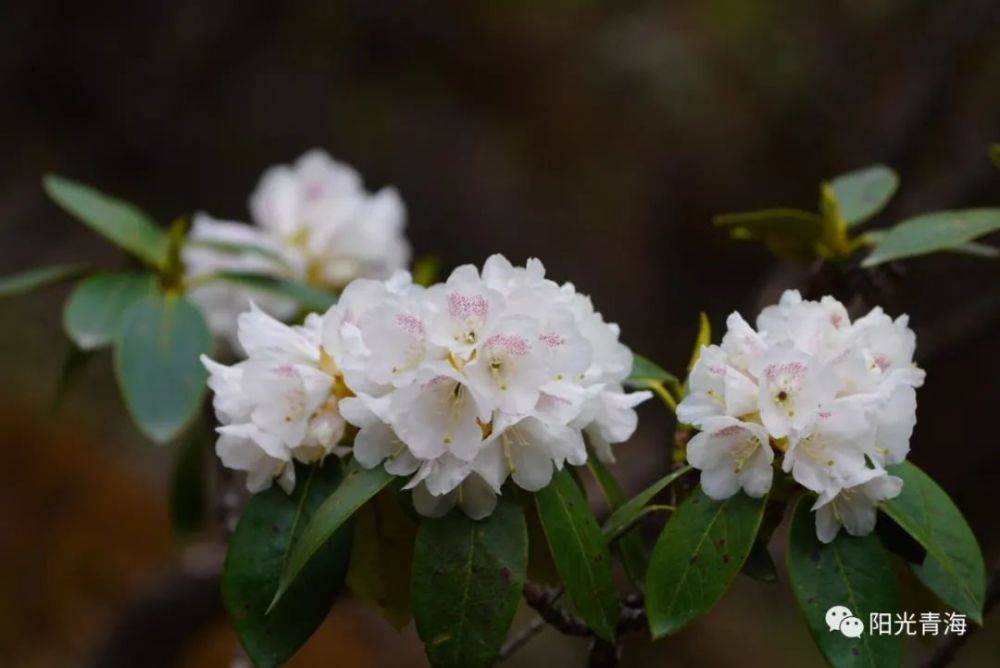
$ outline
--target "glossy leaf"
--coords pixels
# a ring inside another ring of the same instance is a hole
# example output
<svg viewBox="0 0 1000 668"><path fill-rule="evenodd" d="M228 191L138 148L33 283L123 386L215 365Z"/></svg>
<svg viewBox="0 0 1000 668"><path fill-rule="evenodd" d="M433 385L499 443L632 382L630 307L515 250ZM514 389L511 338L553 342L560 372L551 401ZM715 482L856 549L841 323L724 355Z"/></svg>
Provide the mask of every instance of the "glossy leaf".
<svg viewBox="0 0 1000 668"><path fill-rule="evenodd" d="M270 276L258 274L235 272L222 272L214 275L213 279L236 284L289 299L298 303L303 307L323 311L336 303L337 299L333 294L296 281L277 278Z"/></svg>
<svg viewBox="0 0 1000 668"><path fill-rule="evenodd" d="M528 557L528 543L526 523L520 505L509 495L501 496L493 513L482 520L473 520L456 508L443 518L422 520L414 549L412 577L412 598L417 631L424 643L431 665L440 668L484 668L493 664L504 641L520 600Z"/></svg>
<svg viewBox="0 0 1000 668"><path fill-rule="evenodd" d="M862 262L862 266L869 267L889 261L928 254L933 252L953 249L964 245L980 237L1000 230L1000 207L954 211L945 211L921 215L903 222L888 230L879 240L869 256Z"/></svg>
<svg viewBox="0 0 1000 668"><path fill-rule="evenodd" d="M686 473L692 470L690 466L684 466L671 472L623 503L612 512L605 522L602 529L605 535L611 537L617 536L628 527L633 525L638 517L642 514L644 508L661 492Z"/></svg>
<svg viewBox="0 0 1000 668"><path fill-rule="evenodd" d="M91 350L110 344L114 339L126 310L138 299L154 294L157 284L156 277L152 274L116 273L102 273L90 276L74 288L65 305L63 313L63 325L69 338L84 350Z"/></svg>
<svg viewBox="0 0 1000 668"><path fill-rule="evenodd" d="M704 613L717 602L729 587L749 554L761 523L765 499L752 499L741 492L723 501L711 500L698 487L677 509L666 524L653 550L647 582L646 596L648 619L651 632L655 638L674 633Z"/></svg>
<svg viewBox="0 0 1000 668"><path fill-rule="evenodd" d="M16 274L0 277L0 298L12 297L18 295L74 278L83 271L84 266L80 264L63 264L30 270Z"/></svg>
<svg viewBox="0 0 1000 668"><path fill-rule="evenodd" d="M815 497L805 494L799 500L793 512L789 534L787 562L791 588L814 640L829 663L836 668L883 668L900 665L902 658L902 640L900 636L870 634L871 613L895 614L901 611L896 578L889 555L875 535L855 537L842 532L832 543L824 544L817 540L814 515L810 509ZM826 613L832 606L846 606L864 625L866 631L858 638L847 637L837 629L831 630L826 621Z"/></svg>
<svg viewBox="0 0 1000 668"><path fill-rule="evenodd" d="M569 470L556 471L550 484L535 494L538 513L555 565L572 603L596 635L610 642L615 642L617 636L618 602L613 579L610 554L605 540L580 488Z"/></svg>
<svg viewBox="0 0 1000 668"><path fill-rule="evenodd" d="M308 564L277 606L269 610L269 604L278 586L278 577L292 544L323 501L336 491L341 480L339 464L334 458L328 458L322 468L299 468L298 482L291 497L277 486L253 496L244 510L228 548L222 579L223 600L228 614L244 648L257 668L269 668L283 663L309 638L326 617L343 585L350 554L351 526L345 526L324 544L313 561Z"/></svg>
<svg viewBox="0 0 1000 668"><path fill-rule="evenodd" d="M199 357L210 352L212 340L207 326L199 310L181 296L156 293L134 301L124 314L114 342L114 360L119 386L133 420L146 435L156 442L166 442L178 434L199 411L206 388L206 374Z"/></svg>
<svg viewBox="0 0 1000 668"><path fill-rule="evenodd" d="M43 181L45 189L50 198L62 208L117 245L155 268L164 269L167 259L168 241L166 233L144 212L133 205L109 196L82 184L54 175L47 175Z"/></svg>
<svg viewBox="0 0 1000 668"><path fill-rule="evenodd" d="M355 517L353 546L350 566L347 577L347 585L357 597L399 629L408 623L412 615L410 592L410 576L417 524L401 507L395 491L387 490L379 494L369 503L361 507Z"/></svg>
<svg viewBox="0 0 1000 668"><path fill-rule="evenodd" d="M724 214L713 217L713 224L728 229L733 239L754 239L763 241L775 255L798 261L810 261L817 256L816 248L823 235L823 224L822 217L815 213L802 210L778 208L751 212Z"/></svg>
<svg viewBox="0 0 1000 668"><path fill-rule="evenodd" d="M381 467L366 470L353 459L346 468L343 481L316 511L294 544L282 571L278 587L271 605L276 606L303 569L337 530L363 505L389 484L394 478Z"/></svg>
<svg viewBox="0 0 1000 668"><path fill-rule="evenodd" d="M869 219L883 209L898 188L899 178L893 170L883 165L876 165L847 173L832 179L829 183L837 203L840 214L848 226L853 226Z"/></svg>
<svg viewBox="0 0 1000 668"><path fill-rule="evenodd" d="M641 592L644 588L644 583L648 565L648 558L638 527L633 527L618 535L614 547L630 580ZM602 492L612 512L618 509L625 501L625 496L619 484L605 464L599 460L594 453L590 452L588 456L587 466Z"/></svg>
<svg viewBox="0 0 1000 668"><path fill-rule="evenodd" d="M974 535L962 514L947 494L928 476L912 463L905 462L889 468L890 473L904 479L903 489L899 496L883 503L881 510L890 517L927 551L922 564L911 565L916 577L944 602L981 625L986 586L986 571L981 551Z"/></svg>

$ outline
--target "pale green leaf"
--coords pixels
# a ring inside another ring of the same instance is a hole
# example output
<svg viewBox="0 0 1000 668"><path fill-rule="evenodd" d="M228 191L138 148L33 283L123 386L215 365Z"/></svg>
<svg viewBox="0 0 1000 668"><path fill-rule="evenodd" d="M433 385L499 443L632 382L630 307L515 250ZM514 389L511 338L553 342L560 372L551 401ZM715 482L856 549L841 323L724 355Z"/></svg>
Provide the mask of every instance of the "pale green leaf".
<svg viewBox="0 0 1000 668"><path fill-rule="evenodd" d="M210 352L212 339L206 323L199 310L182 297L172 294L153 293L135 301L126 309L116 333L114 344L114 363L120 389L133 420L146 435L156 442L164 443L178 434L198 413L206 390L206 372L199 357Z"/></svg>
<svg viewBox="0 0 1000 668"><path fill-rule="evenodd" d="M18 295L74 278L84 271L84 266L80 264L63 264L30 270L20 273L0 277L0 298L10 297Z"/></svg>
<svg viewBox="0 0 1000 668"><path fill-rule="evenodd" d="M167 261L168 241L167 235L147 214L131 204L104 194L85 185L54 175L47 175L43 181L45 189L52 200L62 208L117 245L155 268L164 269Z"/></svg>
<svg viewBox="0 0 1000 668"><path fill-rule="evenodd" d="M138 299L151 295L156 291L157 280L155 275L142 273L101 273L88 277L75 287L64 306L63 323L67 336L83 350L92 350L110 344L114 339L126 310Z"/></svg>
<svg viewBox="0 0 1000 668"><path fill-rule="evenodd" d="M875 165L840 175L829 181L838 206L839 213L849 227L866 221L883 209L898 188L899 178L893 170L883 165Z"/></svg>
<svg viewBox="0 0 1000 668"><path fill-rule="evenodd" d="M888 230L879 240L869 256L863 261L862 266L868 267L895 260L928 254L938 251L949 250L962 246L980 237L1000 230L1000 207L928 213L905 221Z"/></svg>

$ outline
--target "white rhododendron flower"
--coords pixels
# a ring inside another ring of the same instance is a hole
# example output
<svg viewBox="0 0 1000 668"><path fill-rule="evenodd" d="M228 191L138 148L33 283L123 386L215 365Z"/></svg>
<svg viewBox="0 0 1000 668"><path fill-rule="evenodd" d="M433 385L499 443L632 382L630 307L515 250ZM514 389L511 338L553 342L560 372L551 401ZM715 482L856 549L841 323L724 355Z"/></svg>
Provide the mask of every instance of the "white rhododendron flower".
<svg viewBox="0 0 1000 668"><path fill-rule="evenodd" d="M916 388L923 384L924 372L913 365L915 338L905 315L893 320L878 308L852 323L843 305L829 296L818 302L803 300L797 291L786 291L777 305L763 309L753 329L737 312L730 315L721 345L704 346L689 378L689 393L677 408L678 419L701 430L688 442L688 463L701 471L702 488L711 498L724 499L741 490L758 498L770 491L775 453L781 453L781 469L819 497L815 505L817 533L822 542L832 541L842 525L853 536L872 532L878 503L899 494L902 480L888 474L884 467L904 461L916 419Z"/></svg>
<svg viewBox="0 0 1000 668"><path fill-rule="evenodd" d="M366 191L356 170L315 149L301 156L294 165L268 168L249 200L253 225L217 220L203 214L196 214L183 254L186 276L195 284L189 295L205 312L213 332L238 344L236 320L252 299L260 309L284 320L296 312L295 303L236 285L219 282L200 283L199 278L220 272L244 272L296 280L324 289L340 289L357 277L385 279L408 264L411 250L404 236L405 207L395 188L386 187L373 194Z"/></svg>
<svg viewBox="0 0 1000 668"><path fill-rule="evenodd" d="M499 254L488 259L481 272L471 265L458 267L445 282L423 290L398 276L383 284L359 279L346 288L343 300L324 317L324 346L341 345L338 364L355 396L341 401L342 415L359 429L353 454L366 468L381 465L396 475L409 475L416 510L427 515L441 515L456 504L475 519L490 514L506 479L533 492L548 485L555 469L587 462L586 433L600 458L611 460L611 444L627 440L637 427L634 406L651 396L649 392L625 393L622 384L631 369L632 353L618 341L618 327L604 322L588 300L568 284L561 286L545 278L543 264L531 259L525 267L515 267Z"/></svg>
<svg viewBox="0 0 1000 668"><path fill-rule="evenodd" d="M487 261L481 273L472 265L457 268L446 282L426 289L413 284L408 273L399 271L386 281L357 279L345 288L338 303L322 316L310 316L303 327L286 327L257 309L240 316L239 341L249 359L229 368L206 359L220 423L217 451L225 466L247 471L250 490L264 489L276 478L286 490L294 485L293 460L306 463L346 451L336 448L350 423L354 458L365 468L384 467L390 474L407 477L417 511L435 517L457 505L473 519L490 515L506 480L532 492L547 486L556 468L587 463L586 434L600 459L612 460L611 445L628 439L638 425L634 407L652 395L648 392L625 393L622 384L632 367L632 354L618 339L618 327L604 322L586 297L546 279L540 262L531 259L525 267L515 267L498 254Z"/></svg>
<svg viewBox="0 0 1000 668"><path fill-rule="evenodd" d="M252 306L252 310L239 316L239 341L248 358L232 366L225 366L203 356L202 361L209 373L208 383L214 394L214 405L220 425L216 451L225 467L247 472L247 488L254 492L267 489L275 478L288 493L295 485L294 461L311 463L319 461L331 452L344 452L337 447L345 432L346 423L339 411L338 398L346 393L342 380L332 360L321 348L321 324L319 316L311 315L301 327L289 327Z"/></svg>

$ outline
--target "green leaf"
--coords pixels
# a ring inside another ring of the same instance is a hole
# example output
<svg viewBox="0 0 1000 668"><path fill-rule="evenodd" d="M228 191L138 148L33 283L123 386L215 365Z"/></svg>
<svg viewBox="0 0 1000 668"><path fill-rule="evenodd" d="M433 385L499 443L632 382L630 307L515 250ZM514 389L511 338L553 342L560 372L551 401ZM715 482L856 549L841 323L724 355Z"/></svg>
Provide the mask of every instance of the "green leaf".
<svg viewBox="0 0 1000 668"><path fill-rule="evenodd" d="M114 339L126 310L137 300L156 293L157 281L155 275L144 273L101 273L89 277L76 286L66 302L63 313L63 324L68 337L83 350L92 350L110 344Z"/></svg>
<svg viewBox="0 0 1000 668"><path fill-rule="evenodd" d="M996 144L992 144L989 148L989 156L991 160L998 169L1000 169L1000 143Z"/></svg>
<svg viewBox="0 0 1000 668"><path fill-rule="evenodd" d="M644 583L648 566L648 558L638 527L627 530L618 536L615 546L629 579L641 592L644 588ZM601 490L612 512L617 509L625 502L625 496L620 486L605 464L598 459L592 451L588 453L587 466Z"/></svg>
<svg viewBox="0 0 1000 668"><path fill-rule="evenodd" d="M680 383L677 378L650 360L638 354L633 354L633 363L631 373L624 383L627 387L638 389L645 389L657 384L668 383Z"/></svg>
<svg viewBox="0 0 1000 668"><path fill-rule="evenodd" d="M699 312L699 326L692 352L687 369L689 374L700 357L702 347L707 346L711 344L711 324L706 312Z"/></svg>
<svg viewBox="0 0 1000 668"><path fill-rule="evenodd" d="M562 584L544 533L537 511L534 494L521 493L522 508L525 515L529 539L529 554L527 570L528 580L554 588L561 587Z"/></svg>
<svg viewBox="0 0 1000 668"><path fill-rule="evenodd" d="M634 524L639 516L643 513L643 509L663 490L686 473L692 470L690 466L685 465L663 477L615 509L605 522L603 526L603 531L605 535L612 539Z"/></svg>
<svg viewBox="0 0 1000 668"><path fill-rule="evenodd" d="M831 180L830 184L841 215L849 227L864 222L883 209L898 188L899 178L893 170L883 165L875 165L840 175Z"/></svg>
<svg viewBox="0 0 1000 668"><path fill-rule="evenodd" d="M336 296L330 293L293 280L288 280L260 274L233 272L222 272L208 277L212 279L236 284L290 299L305 307L317 310L324 310L335 304L337 300Z"/></svg>
<svg viewBox="0 0 1000 668"><path fill-rule="evenodd" d="M168 240L164 231L144 212L133 205L106 195L82 184L54 175L47 175L43 180L44 187L50 198L62 208L117 245L157 269L164 269L167 260Z"/></svg>
<svg viewBox="0 0 1000 668"><path fill-rule="evenodd" d="M654 639L674 633L704 613L718 601L731 584L749 554L761 523L765 504L765 499L752 499L741 492L723 501L715 501L706 496L699 486L681 505L666 524L653 550L647 582L646 601L650 629Z"/></svg>
<svg viewBox="0 0 1000 668"><path fill-rule="evenodd" d="M282 571L278 587L271 604L272 607L276 606L302 570L339 527L345 523L359 508L391 482L395 477L385 472L382 466L371 469L364 468L353 459L346 469L343 483L319 507L294 544Z"/></svg>
<svg viewBox="0 0 1000 668"><path fill-rule="evenodd" d="M494 513L482 520L473 520L456 508L443 518L423 520L418 531L414 552L412 576L412 595L417 632L423 641L431 664L437 668L484 668L494 663L517 609L525 577L528 553L527 528L522 510L515 500L506 495L500 497Z"/></svg>
<svg viewBox="0 0 1000 668"><path fill-rule="evenodd" d="M817 539L814 516L810 508L815 498L810 495L803 495L794 510L789 533L787 564L792 590L815 642L829 663L836 668L882 668L900 665L902 660L902 637L890 635L871 635L869 627L872 613L896 614L900 609L896 578L889 555L875 535L856 537L841 533L832 543L824 544ZM834 606L846 606L865 626L865 632L858 638L850 638L835 630L831 631L825 619L827 611Z"/></svg>
<svg viewBox="0 0 1000 668"><path fill-rule="evenodd" d="M994 246L977 242L969 242L947 249L951 252L990 259L1000 257L1000 249Z"/></svg>
<svg viewBox="0 0 1000 668"><path fill-rule="evenodd" d="M912 463L905 462L888 468L889 472L902 478L904 483L900 496L882 503L882 511L890 517L927 551L923 563L911 567L917 578L944 602L981 625L986 586L986 571L981 551L974 535L962 514L947 494L928 476Z"/></svg>
<svg viewBox="0 0 1000 668"><path fill-rule="evenodd" d="M355 517L353 547L347 581L348 586L359 599L386 619L398 629L402 629L409 621L412 615L410 592L410 576L417 525L413 518L402 509L395 491L386 490L376 495L372 502L361 507Z"/></svg>
<svg viewBox="0 0 1000 668"><path fill-rule="evenodd" d="M184 539L197 533L204 525L207 514L207 454L211 432L201 423L188 437L182 440L176 456L170 482L170 495L171 527L175 538Z"/></svg>
<svg viewBox="0 0 1000 668"><path fill-rule="evenodd" d="M880 239L871 253L861 264L866 267L874 266L888 261L928 254L937 251L953 249L984 235L1000 230L1000 207L929 213L905 221L888 230Z"/></svg>
<svg viewBox="0 0 1000 668"><path fill-rule="evenodd" d="M222 578L223 599L227 612L244 648L257 668L269 668L283 663L309 638L326 617L343 585L350 553L351 530L347 525L322 546L315 560L309 563L279 604L269 610L269 604L277 587L279 574L288 556L290 547L325 499L336 492L341 479L338 461L331 457L322 467L300 468L295 491L290 497L276 485L252 497L244 510L228 548Z"/></svg>
<svg viewBox="0 0 1000 668"><path fill-rule="evenodd" d="M177 435L198 412L206 389L206 374L199 357L210 352L212 340L206 324L199 310L183 298L176 295L155 293L136 300L125 311L114 341L114 362L119 385L130 413L138 427L152 440L163 443Z"/></svg>
<svg viewBox="0 0 1000 668"><path fill-rule="evenodd" d="M728 229L732 238L762 240L774 254L780 257L805 262L811 261L817 257L817 246L823 235L823 221L821 215L803 210L778 208L751 212L724 214L718 215L713 218L714 225Z"/></svg>
<svg viewBox="0 0 1000 668"><path fill-rule="evenodd" d="M11 297L74 278L84 271L84 265L78 264L64 264L35 269L16 274L0 277L0 298Z"/></svg>
<svg viewBox="0 0 1000 668"><path fill-rule="evenodd" d="M572 603L596 635L612 643L616 642L619 608L612 573L611 557L606 542L581 490L569 470L565 468L556 472L550 484L535 494L538 515L558 572Z"/></svg>
<svg viewBox="0 0 1000 668"><path fill-rule="evenodd" d="M272 261L278 266L287 267L287 263L280 253L270 248L252 244L229 242L186 239L183 244L187 248L210 250L217 253L237 256L242 255L254 255Z"/></svg>

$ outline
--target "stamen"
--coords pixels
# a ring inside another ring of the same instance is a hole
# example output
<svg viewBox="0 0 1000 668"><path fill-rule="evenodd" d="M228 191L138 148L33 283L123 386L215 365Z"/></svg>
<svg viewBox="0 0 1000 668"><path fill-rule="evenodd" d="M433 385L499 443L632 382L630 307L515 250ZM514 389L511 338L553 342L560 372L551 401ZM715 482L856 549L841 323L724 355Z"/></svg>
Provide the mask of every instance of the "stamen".
<svg viewBox="0 0 1000 668"><path fill-rule="evenodd" d="M512 474L516 470L510 450L510 444L507 432L501 435L501 442L503 453L509 470Z"/></svg>

